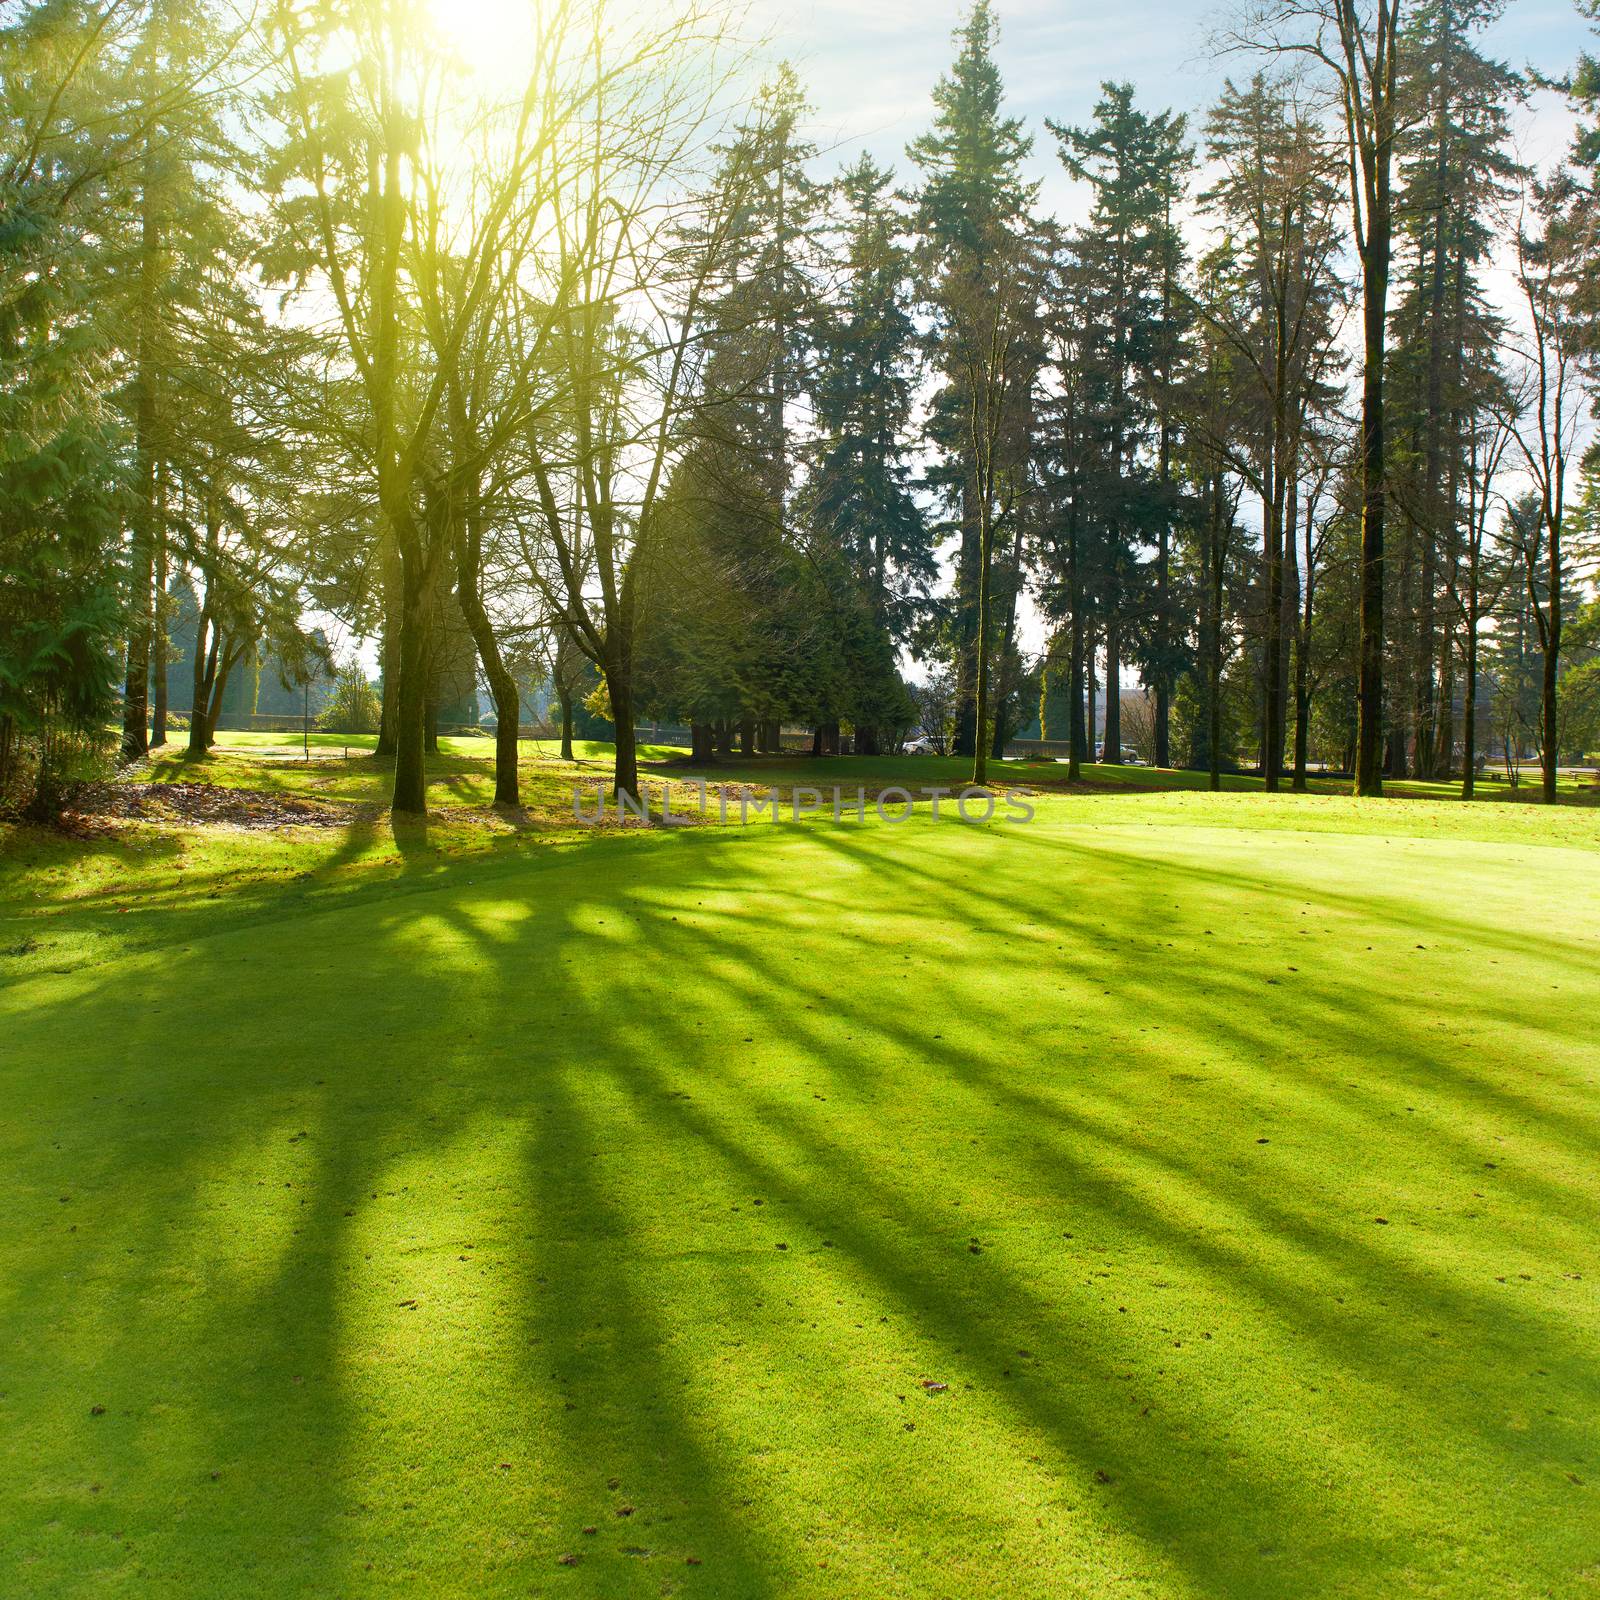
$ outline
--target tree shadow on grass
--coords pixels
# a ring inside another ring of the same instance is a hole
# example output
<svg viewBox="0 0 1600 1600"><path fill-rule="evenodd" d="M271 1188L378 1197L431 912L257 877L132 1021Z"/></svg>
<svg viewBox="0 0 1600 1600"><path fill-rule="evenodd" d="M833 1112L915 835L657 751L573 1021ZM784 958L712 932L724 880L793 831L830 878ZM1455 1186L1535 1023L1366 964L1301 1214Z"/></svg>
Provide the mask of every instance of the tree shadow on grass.
<svg viewBox="0 0 1600 1600"><path fill-rule="evenodd" d="M1435 1326L1429 1338L1486 1328L1488 1345L1498 1359L1514 1362L1536 1350L1538 1360L1562 1367L1565 1380L1593 1387L1593 1368L1583 1344L1505 1305L1506 1296L1488 1287L1470 1294L1402 1247L1383 1250L1358 1236L1351 1224L1371 1225L1371 1217L1347 1216L1343 1225L1315 1226L1255 1181L1238 1178L1215 1162L1175 1160L1132 1133L1114 1102L1102 1116L1069 1115L1042 1097L1020 1093L1005 1073L978 1057L929 1046L908 1027L902 1045L928 1049L951 1079L970 1083L990 1103L1009 1103L1019 1125L1059 1133L1038 1165L1040 1180L1062 1182L1103 1219L1116 1215L1121 1230L1141 1232L1165 1260L1190 1260L1210 1277L1250 1294L1269 1314L1324 1343L1329 1361L1369 1371L1389 1402L1412 1404L1423 1394L1458 1428L1477 1433L1486 1448L1499 1442L1501 1428L1462 1379L1459 1360L1434 1384L1440 1356L1370 1301L1340 1312L1337 1288L1393 1294ZM1211 1230L1193 1237L1173 1232L1160 1219L1185 1189L1211 1218ZM1557 1423L1546 1438L1558 1458L1580 1456L1588 1438L1584 1426ZM754 970L747 1004L776 991L784 975L749 950L742 955ZM918 1257L883 1260L883 1280L901 1285L916 1281ZM1360 1106L1324 1131L1330 1145L1355 1132L1372 1113ZM788 1114L751 1103L740 1126L787 1124ZM865 1192L852 1215L880 1214L893 1202L890 1193ZM1084 1165L1074 1151L1111 1155L1116 1178ZM816 1174L839 1159L815 1145L806 1151L805 1166ZM1291 1261L1267 1270L1262 1245L1273 1241ZM776 1171L751 1167L749 1178L770 1189L780 1187ZM835 995L832 1002L859 1028L873 1023ZM1282 1508L1253 1489L1248 1500L1276 1518ZM1575 1185L1540 1198L1572 1204L1583 1192ZM812 1218L838 1234L852 1225L831 1214ZM1186 971L1182 965L1166 974L1174 989L1186 990ZM858 1260L871 1252L871 1241L857 1234L853 1245ZM923 1295L919 1315L935 1315L936 1297ZM1360 1335L1372 1322L1398 1324L1366 1338ZM1381 1071L1392 1067L1386 1051L1370 1052ZM1437 1137L1432 1130L1415 1138L1419 1154ZM788 1197L803 1210L808 1192L802 1185ZM1584 1233L1581 1219L1573 1222L1569 1249ZM1085 1434L1078 1418L1061 1435ZM1009 1019L999 1015L987 1019L998 1031ZM790 1017L784 1026L792 1033L805 1025ZM1229 1541L1247 1544L1230 1523ZM1153 1521L1167 1522L1167 1507Z"/></svg>
<svg viewBox="0 0 1600 1600"><path fill-rule="evenodd" d="M0 1327L41 1359L14 1397L29 1468L24 1539L43 1570L121 1581L142 1560L167 1593L201 1596L242 1575L253 1593L645 1594L910 1593L1095 1594L1120 1578L1137 1592L1214 1596L1394 1593L1446 1582L1447 1563L1501 1546L1548 1587L1529 1525L1575 1503L1554 1469L1584 1452L1599 1391L1580 1305L1493 1284L1485 1250L1452 1258L1414 1196L1460 1189L1473 1120L1491 1112L1525 1152L1497 1190L1497 1234L1552 1268L1579 1247L1594 1183L1564 1158L1593 1132L1562 1084L1510 1088L1489 1062L1472 1074L1423 1025L1401 979L1304 975L1289 1030L1238 943L1151 954L1153 907L1235 902L1262 919L1320 892L1314 863L1276 884L1127 850L969 835L970 854L832 830L757 838L598 839L577 852L422 869L356 899L171 949L167 959L84 975L22 1032L30 1072L11 1074L17 1203L30 1222L0 1296ZM1435 925L1480 946L1570 962L1570 943L1435 912ZM1394 1162L1413 1201L1379 1233L1363 1200ZM1342 897L1343 913L1398 932L1420 914L1381 894ZM1394 1126L1395 1094L1426 1081L1438 1115ZM1273 1116L1273 1156L1221 1143ZM1177 1064L1213 1074L1201 1088L1157 1093ZM1132 1018L1176 1035L1171 1047L1138 1042ZM861 885L876 897L869 928L849 920ZM180 1030L155 1009L183 996Z"/></svg>

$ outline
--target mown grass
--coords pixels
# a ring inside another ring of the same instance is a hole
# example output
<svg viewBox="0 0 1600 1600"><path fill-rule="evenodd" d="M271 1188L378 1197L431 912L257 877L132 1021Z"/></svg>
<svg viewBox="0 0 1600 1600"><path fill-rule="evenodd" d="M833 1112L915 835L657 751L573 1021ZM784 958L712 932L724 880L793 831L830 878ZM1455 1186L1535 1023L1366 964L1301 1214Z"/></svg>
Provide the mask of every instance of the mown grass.
<svg viewBox="0 0 1600 1600"><path fill-rule="evenodd" d="M299 734L227 732L212 755L195 762L179 747L158 752L137 777L153 783L205 782L370 806L385 805L392 785L392 765L373 757L374 737L312 734L309 759L302 760ZM967 758L920 756L814 758L804 754L745 758L737 755L697 767L680 747L644 744L638 749L644 781L658 802L662 786L690 782L771 788L788 797L796 787L880 790L903 785L921 800L929 788L962 789L971 777ZM991 762L991 783L1073 794L1186 794L1207 792L1207 776L1196 771L1107 764L1085 764L1081 784L1068 784L1065 763L1051 759ZM520 775L523 802L536 826L570 822L574 784L587 796L608 782L613 750L605 743L578 741L573 762L560 761L558 741L522 741ZM492 744L485 738L446 735L429 763L430 806L444 810L487 807L494 793ZM1514 790L1499 773L1483 774L1474 799L1477 805L1537 804L1539 786L1531 779ZM1388 798L1460 804L1459 783L1406 780L1388 785ZM1563 806L1600 805L1600 782L1591 774L1562 773L1559 792ZM1255 775L1228 773L1221 778L1224 793L1265 795L1263 781ZM1310 795L1336 800L1348 797L1347 781L1317 777L1310 780ZM1522 826L1543 837L1548 825L1529 822Z"/></svg>
<svg viewBox="0 0 1600 1600"><path fill-rule="evenodd" d="M385 806L393 786L393 765L373 755L373 736L311 735L309 759L303 759L299 734L223 733L217 747L204 758L193 759L181 747L158 750L137 774L137 780L158 784L201 782L369 806ZM612 769L612 747L590 742L575 742L573 762L559 761L559 741L526 740L521 742L519 768L525 806L537 817L571 817L572 783L599 784ZM428 757L429 805L440 808L487 807L494 797L493 742L480 737L442 736L439 755ZM639 759L648 764L668 762L684 753L671 747L645 745Z"/></svg>
<svg viewBox="0 0 1600 1600"><path fill-rule="evenodd" d="M0 1592L32 1596L439 1596L992 1597L1579 1596L1600 1584L1600 1300L1596 1299L1600 811L1243 794L1041 794L1034 823L969 827L953 820L646 830L486 829L459 816L396 834L384 818L278 835L146 825L82 842L28 832L3 841L0 988Z"/></svg>

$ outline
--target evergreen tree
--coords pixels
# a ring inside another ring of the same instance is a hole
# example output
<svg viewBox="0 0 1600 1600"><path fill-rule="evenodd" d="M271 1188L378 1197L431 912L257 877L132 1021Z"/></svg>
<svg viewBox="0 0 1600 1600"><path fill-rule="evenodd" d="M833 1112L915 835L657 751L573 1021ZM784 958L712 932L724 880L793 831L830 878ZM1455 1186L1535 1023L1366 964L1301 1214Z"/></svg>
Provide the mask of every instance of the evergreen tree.
<svg viewBox="0 0 1600 1600"><path fill-rule="evenodd" d="M1335 267L1341 242L1335 219L1339 204L1338 173L1316 115L1298 103L1290 87L1258 74L1242 90L1229 82L1207 122L1207 146L1219 174L1201 199L1225 231L1208 267L1213 288L1228 287L1200 309L1232 348L1251 399L1239 460L1262 507L1262 577L1257 635L1263 643L1261 764L1268 790L1277 789L1285 755L1289 676L1288 640L1295 635L1300 596L1285 577L1295 566L1302 483L1319 414L1329 413L1339 396L1331 381L1338 375L1337 322L1342 295Z"/></svg>
<svg viewBox="0 0 1600 1600"><path fill-rule="evenodd" d="M840 177L837 193L844 210L835 227L842 236L838 277L819 307L814 335L817 355L813 387L815 427L804 519L819 549L840 552L844 582L864 598L871 623L894 646L904 648L910 640L936 572L927 525L912 490L910 461L917 337L909 306L910 257L897 238L903 223L888 196L892 175L864 155ZM874 753L878 730L868 721L856 726L856 751Z"/></svg>
<svg viewBox="0 0 1600 1600"><path fill-rule="evenodd" d="M122 755L130 760L165 742L166 629L165 601L171 556L172 468L182 397L174 382L178 365L196 357L184 348L186 315L203 293L221 280L224 294L243 291L237 256L227 259L247 232L225 192L241 166L223 126L231 97L201 83L226 44L208 6L150 0L128 67L125 94L151 113L137 158L129 163L122 225L112 244L112 267L125 343L125 400L131 431L131 476L129 508L129 615L123 709ZM224 353L211 348L199 354L199 363L226 361Z"/></svg>
<svg viewBox="0 0 1600 1600"><path fill-rule="evenodd" d="M105 722L114 709L114 654L125 616L118 534L122 509L121 421L107 399L118 373L110 320L101 315L106 285L105 232L115 225L118 171L141 127L116 92L128 46L125 32L88 5L30 7L0 25L0 807L16 802L46 811L54 805L75 754L99 751Z"/></svg>
<svg viewBox="0 0 1600 1600"><path fill-rule="evenodd" d="M1000 276L995 270L1030 229L1029 213L1038 191L1021 173L1033 145L1020 120L1002 115L1003 87L993 54L998 27L988 0L978 0L954 35L958 53L950 71L934 89L934 126L907 148L922 177L916 196L920 288L931 315L930 354L944 381L934 399L930 431L942 458L928 478L948 508L960 538L949 621L950 649L955 661L957 700L955 754L973 755L977 748L980 600L990 575L982 558L985 523L993 520L993 505L985 505L971 423L975 398L966 391L978 327L994 327L996 307L980 292L986 284L991 295ZM1012 429L996 467L1019 468L1026 447Z"/></svg>
<svg viewBox="0 0 1600 1600"><path fill-rule="evenodd" d="M1105 760L1120 760L1120 681L1124 661L1152 647L1158 683L1171 675L1168 599L1150 580L1157 575L1164 587L1171 514L1169 393L1176 358L1174 284L1179 257L1171 211L1192 158L1183 117L1167 112L1152 116L1137 109L1131 84L1106 83L1091 126L1082 129L1048 121L1068 173L1092 187L1091 219L1073 237L1071 274L1077 311L1086 333L1079 363L1083 426L1090 445L1079 528L1088 532L1087 566L1105 638L1108 693ZM1140 551L1157 546L1157 567L1147 570Z"/></svg>
<svg viewBox="0 0 1600 1600"><path fill-rule="evenodd" d="M805 171L816 150L801 133L808 106L793 70L785 67L759 92L752 114L722 153L716 212L729 218L716 246L715 290L707 299L702 402L695 417L695 457L673 479L678 495L669 557L683 570L689 548L718 551L719 569L708 574L698 560L689 563L711 586L727 592L738 623L732 636L722 627L719 607L708 607L707 626L716 638L689 652L703 664L720 659L726 677L713 695L696 694L703 720L741 728L746 749L753 747L756 722L769 729L790 711L795 661L789 640L798 619L785 614L808 592L794 583L793 547L799 537L793 494L799 455L793 416L810 385L815 311L815 248L823 197ZM721 520L700 539L685 541L684 528L710 513Z"/></svg>
<svg viewBox="0 0 1600 1600"><path fill-rule="evenodd" d="M1206 309L1196 325L1196 342L1180 401L1184 422L1178 472L1184 486L1181 551L1197 618L1194 668L1181 685L1188 762L1208 770L1210 789L1220 789L1222 768L1236 759L1237 733L1234 698L1227 693L1229 668L1238 646L1236 596L1248 588L1242 560L1244 541L1236 524L1251 424L1257 410L1249 365L1225 329L1249 321L1248 296L1225 251L1210 253L1199 265L1195 301Z"/></svg>
<svg viewBox="0 0 1600 1600"><path fill-rule="evenodd" d="M1399 513L1396 581L1389 592L1390 701L1388 771L1428 778L1447 774L1454 757L1452 612L1461 577L1464 454L1474 409L1495 402L1501 384L1496 366L1504 322L1489 306L1484 277L1494 241L1494 217L1520 173L1509 152L1509 108L1523 92L1519 76L1477 50L1472 38L1502 11L1501 0L1424 0L1410 15L1403 47L1406 117L1399 143L1403 198L1398 214L1400 295L1392 321L1390 425L1394 445L1390 481Z"/></svg>

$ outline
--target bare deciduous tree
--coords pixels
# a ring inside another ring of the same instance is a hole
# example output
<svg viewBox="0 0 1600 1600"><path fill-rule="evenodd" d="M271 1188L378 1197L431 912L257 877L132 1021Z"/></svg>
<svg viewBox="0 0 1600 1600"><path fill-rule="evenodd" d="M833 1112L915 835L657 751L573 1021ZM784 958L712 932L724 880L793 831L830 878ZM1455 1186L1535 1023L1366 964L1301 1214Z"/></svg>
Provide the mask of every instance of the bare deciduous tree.
<svg viewBox="0 0 1600 1600"><path fill-rule="evenodd" d="M1360 447L1362 490L1360 608L1355 794L1372 796L1382 792L1386 471L1385 466L1384 377L1387 346L1387 313L1394 231L1393 173L1397 132L1402 0L1267 0L1249 11L1220 41L1224 48L1306 57L1327 73L1340 114L1353 232L1362 275L1363 329L1363 375Z"/></svg>

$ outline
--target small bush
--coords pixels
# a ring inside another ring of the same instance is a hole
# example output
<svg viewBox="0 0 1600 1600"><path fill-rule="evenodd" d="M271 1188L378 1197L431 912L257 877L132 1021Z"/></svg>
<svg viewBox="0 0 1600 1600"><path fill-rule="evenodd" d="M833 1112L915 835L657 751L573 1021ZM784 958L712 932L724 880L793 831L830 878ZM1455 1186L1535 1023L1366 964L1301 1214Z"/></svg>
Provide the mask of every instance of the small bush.
<svg viewBox="0 0 1600 1600"><path fill-rule="evenodd" d="M106 777L112 769L115 743L109 734L101 730L74 732L58 729L22 732L12 727L0 750L0 815L21 816L37 822L54 822L83 783Z"/></svg>
<svg viewBox="0 0 1600 1600"><path fill-rule="evenodd" d="M322 731L349 734L364 734L378 731L381 719L382 703L376 690L366 677L358 661L353 659L339 670L330 702L316 722Z"/></svg>

